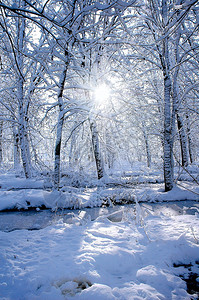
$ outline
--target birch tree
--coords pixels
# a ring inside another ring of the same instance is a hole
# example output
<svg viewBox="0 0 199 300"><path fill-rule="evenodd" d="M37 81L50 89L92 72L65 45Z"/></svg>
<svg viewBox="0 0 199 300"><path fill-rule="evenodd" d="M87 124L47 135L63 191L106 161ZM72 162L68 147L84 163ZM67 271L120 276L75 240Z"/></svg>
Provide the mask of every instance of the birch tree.
<svg viewBox="0 0 199 300"><path fill-rule="evenodd" d="M24 171L26 178L30 178L31 176L31 161L29 145L28 128L28 115L29 103L24 101L24 80L25 82L24 76L22 72L24 72L24 59L23 54L24 46L25 30L25 26L26 20L23 18L17 20L16 28L17 30L17 38L16 42L17 48L16 58L18 66L17 79L17 85L16 87L17 91L17 95L19 115L19 137L20 141L21 153L22 160ZM24 8L26 3L22 1L22 8Z"/></svg>
<svg viewBox="0 0 199 300"><path fill-rule="evenodd" d="M196 1L191 1L183 4L180 8L180 12L177 13L178 8L173 1L168 2L164 0L162 1L145 1L144 6L137 12L140 12L141 19L139 23L143 31L139 31L142 37L143 33L147 34L147 42L145 45L139 42L140 46L147 51L144 53L134 46L136 50L134 57L137 59L145 60L162 71L162 82L164 90L163 93L163 101L164 105L163 109L164 119L163 146L163 165L164 173L165 191L169 191L173 188L174 180L174 171L173 148L175 133L175 118L177 111L176 112L177 91L176 82L178 70L176 65L178 62L178 53L173 51L173 35L175 30L180 26L183 19L187 16L191 9L196 3ZM143 20L145 24L141 25L141 20ZM176 37L176 42L179 43L179 41ZM182 137L182 127L180 131ZM178 121L180 119L178 113ZM175 71L174 76L173 75L174 69Z"/></svg>
<svg viewBox="0 0 199 300"><path fill-rule="evenodd" d="M21 155L24 171L26 178L31 177L31 162L29 146L28 137L28 110L29 104L24 102L24 83L25 81L23 73L24 73L24 59L23 55L24 49L25 29L26 25L24 18L18 18L11 24L4 11L2 11L1 25L2 29L6 32L6 38L5 45L9 54L10 52L9 58L13 67L13 71L15 72L16 86L15 85L16 92L16 96L18 104L18 120L19 136L21 152ZM23 8L25 7L25 1L20 1L22 2L18 4ZM15 36L12 35L13 31L15 32Z"/></svg>
<svg viewBox="0 0 199 300"><path fill-rule="evenodd" d="M25 17L19 17L15 18L11 15L7 16L6 12L2 10L0 25L3 30L4 34L2 49L4 52L4 56L7 57L8 65L7 70L4 70L5 75L5 79L10 77L9 85L4 87L3 91L7 93L9 100L1 102L10 114L10 123L13 130L14 148L14 164L15 168L19 168L19 153L20 153L23 166L25 177L29 179L32 175L31 153L30 146L30 129L29 125L30 121L30 111L32 107L32 98L36 86L41 82L41 69L38 63L33 61L34 57L30 57L35 48L31 40L32 36L32 28ZM15 3L20 9L24 10L26 9L26 5L25 1L16 1ZM20 152L19 151L19 145L20 147Z"/></svg>

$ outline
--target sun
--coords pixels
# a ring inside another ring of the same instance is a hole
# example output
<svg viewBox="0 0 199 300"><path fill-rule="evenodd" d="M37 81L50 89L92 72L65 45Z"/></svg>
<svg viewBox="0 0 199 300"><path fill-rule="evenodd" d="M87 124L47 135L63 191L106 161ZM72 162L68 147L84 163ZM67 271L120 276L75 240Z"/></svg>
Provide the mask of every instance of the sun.
<svg viewBox="0 0 199 300"><path fill-rule="evenodd" d="M104 83L99 85L94 89L94 99L96 103L96 104L101 105L105 105L109 99L110 97L110 89L108 85Z"/></svg>

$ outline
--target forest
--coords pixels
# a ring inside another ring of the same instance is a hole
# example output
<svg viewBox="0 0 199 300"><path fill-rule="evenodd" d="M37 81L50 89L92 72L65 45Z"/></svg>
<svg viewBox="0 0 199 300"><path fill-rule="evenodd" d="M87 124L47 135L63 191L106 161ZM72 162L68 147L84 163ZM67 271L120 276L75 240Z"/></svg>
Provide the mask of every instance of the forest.
<svg viewBox="0 0 199 300"><path fill-rule="evenodd" d="M125 171L125 165L129 172L135 162L145 163L146 169L155 166L162 170L166 192L172 190L176 179L174 172L175 166L186 169L190 165L198 163L198 64L198 1L80 1L1 1L0 6L1 10L0 23L1 36L0 57L1 92L0 104L1 108L0 119L0 164L5 169L20 170L28 179L41 174L50 177L53 189L60 189L60 178L64 175L75 173L77 177L82 174L100 179L107 176L117 170Z"/></svg>
<svg viewBox="0 0 199 300"><path fill-rule="evenodd" d="M0 213L0 300L197 300L199 296L199 4L197 0L4 0L0 4Z"/></svg>

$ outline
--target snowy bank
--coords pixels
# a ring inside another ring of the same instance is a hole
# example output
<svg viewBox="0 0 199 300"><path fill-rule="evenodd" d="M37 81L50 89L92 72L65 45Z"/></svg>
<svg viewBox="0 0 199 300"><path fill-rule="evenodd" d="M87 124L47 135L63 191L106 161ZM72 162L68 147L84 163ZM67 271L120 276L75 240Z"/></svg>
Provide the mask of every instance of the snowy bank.
<svg viewBox="0 0 199 300"><path fill-rule="evenodd" d="M117 185L110 187L109 183L90 188L63 186L60 191L56 191L46 188L44 180L19 178L12 174L0 175L0 211L12 209L47 208L54 210L61 208L67 208L78 209L88 207L94 207L109 206L117 204L135 203L135 201L142 202L154 202L186 200L194 200L199 201L199 186L191 182L180 182L180 185L175 186L172 190L166 193L164 191L163 183L146 184L142 184L131 186L127 186L117 183Z"/></svg>
<svg viewBox="0 0 199 300"><path fill-rule="evenodd" d="M183 187L174 187L172 191L165 193L162 184L155 184L148 186L140 186L136 188L116 188L98 187L90 189L87 189L67 187L65 191L49 191L41 189L29 188L6 190L0 189L0 211L10 209L16 209L43 208L49 208L53 210L60 208L69 208L78 209L88 207L93 207L108 206L117 204L134 203L136 199L139 202L153 202L189 200L194 200L199 201L199 186L192 184L183 183Z"/></svg>
<svg viewBox="0 0 199 300"><path fill-rule="evenodd" d="M165 193L162 184L154 184L149 187L145 186L136 188L102 188L102 187L90 189L80 189L68 187L68 190L64 192L60 191L48 191L37 189L28 189L5 191L0 190L0 210L13 209L20 209L39 208L43 207L55 210L59 208L69 208L78 209L88 207L98 207L118 204L133 203L137 200L140 202L156 202L169 201L192 200L199 201L199 187L196 185L192 185L190 190L190 184L183 183L185 188L179 187L174 187L172 191ZM187 190L187 185L189 190Z"/></svg>

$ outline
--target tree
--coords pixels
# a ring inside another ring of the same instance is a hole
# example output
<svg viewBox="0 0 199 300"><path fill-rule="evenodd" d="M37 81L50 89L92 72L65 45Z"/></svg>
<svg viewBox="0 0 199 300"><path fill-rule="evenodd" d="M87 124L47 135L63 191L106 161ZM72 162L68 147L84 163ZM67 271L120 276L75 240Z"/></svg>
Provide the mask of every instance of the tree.
<svg viewBox="0 0 199 300"><path fill-rule="evenodd" d="M141 26L141 21L138 23L140 27L138 29L133 25L134 35L138 37L139 45L139 49L135 46L133 47L135 50L134 58L148 61L152 65L161 70L162 74L163 96L164 107L163 111L164 117L163 148L163 156L165 191L169 191L173 188L174 178L173 143L174 145L175 129L176 106L177 100L175 95L177 87L176 86L176 82L178 70L177 71L178 64L176 67L172 65L173 62L178 63L175 55L173 45L173 38L174 32L181 24L182 20L186 17L190 10L196 3L196 1L191 1L179 7L181 10L179 14L175 8L175 3L172 1L169 2L164 0L160 2L158 1L154 1L148 0L138 11L141 20L145 22ZM147 42L142 44L143 40L143 34L147 38ZM181 136L181 142L183 137L182 127L180 130ZM178 113L178 123L180 127L180 119ZM173 70L176 71L173 78ZM175 42L179 42L178 37Z"/></svg>
<svg viewBox="0 0 199 300"><path fill-rule="evenodd" d="M2 11L0 23L1 28L3 29L4 35L2 50L4 51L4 56L7 56L7 60L9 65L8 70L4 70L4 75L8 77L9 71L12 84L10 80L10 86L4 87L4 91L7 91L10 99L6 105L6 102L2 103L7 110L11 113L10 122L12 124L14 143L14 164L16 168L19 166L19 144L20 146L20 150L23 167L26 178L30 178L32 175L32 170L30 144L30 132L29 128L30 122L29 115L32 105L31 101L36 87L41 81L41 68L37 66L39 65L36 60L36 63L31 56L34 51L34 47L31 40L32 36L32 28L25 18L21 17L15 18L11 15L7 15L5 11ZM20 9L24 10L26 9L26 5L25 1L16 1L15 3ZM11 68L12 74L10 71Z"/></svg>

